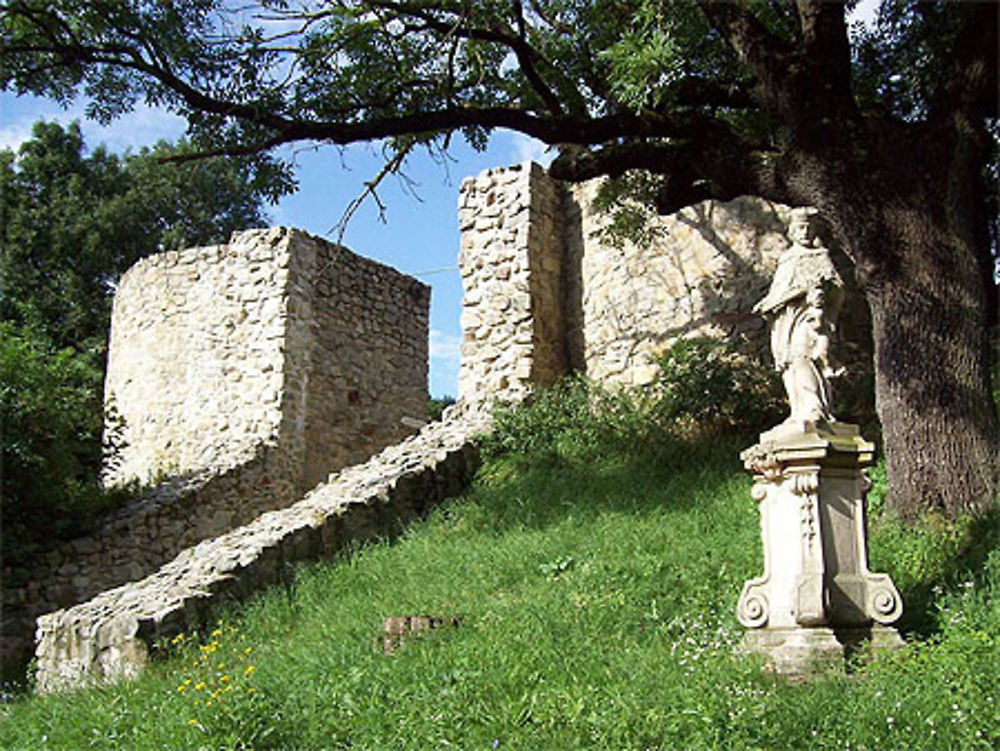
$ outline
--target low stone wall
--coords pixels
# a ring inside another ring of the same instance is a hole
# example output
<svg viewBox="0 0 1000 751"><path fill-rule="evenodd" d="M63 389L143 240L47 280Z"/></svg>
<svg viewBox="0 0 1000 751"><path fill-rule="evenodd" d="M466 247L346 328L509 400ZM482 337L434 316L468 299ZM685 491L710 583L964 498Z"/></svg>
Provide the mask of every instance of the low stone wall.
<svg viewBox="0 0 1000 751"><path fill-rule="evenodd" d="M388 448L365 463L342 470L290 507L263 514L250 523L188 549L145 579L105 592L87 602L39 617L36 642L38 692L45 693L111 681L137 674L148 661L154 640L175 634L203 621L222 597L241 598L287 577L290 564L328 555L353 542L391 533L424 513L435 503L461 492L478 469L478 453L472 437L489 429L487 413L459 407L449 409L444 421L431 424L399 444Z"/></svg>
<svg viewBox="0 0 1000 751"><path fill-rule="evenodd" d="M35 621L39 615L83 601L103 591L146 576L183 549L248 522L262 512L290 504L298 495L298 485L280 471L281 463L274 460L270 449L260 448L258 457L219 474L207 471L166 481L108 517L97 532L76 538L37 558L25 572L26 583L18 586L11 585L18 573L9 567L4 569L3 614L0 642L3 665L14 667L26 664L33 653Z"/></svg>

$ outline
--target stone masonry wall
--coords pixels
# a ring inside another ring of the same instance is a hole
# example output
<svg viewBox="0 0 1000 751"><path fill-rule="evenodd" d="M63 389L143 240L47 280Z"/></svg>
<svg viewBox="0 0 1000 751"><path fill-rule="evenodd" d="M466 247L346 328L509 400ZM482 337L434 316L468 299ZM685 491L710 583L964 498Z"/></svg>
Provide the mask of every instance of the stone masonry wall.
<svg viewBox="0 0 1000 751"><path fill-rule="evenodd" d="M158 255L141 261L123 277L115 301L106 392L126 419L124 461L108 474L108 482L169 477L105 520L100 529L38 557L21 572L5 567L0 652L3 665L23 664L30 655L36 616L89 598L102 591L144 577L185 548L249 522L261 512L290 505L332 471L363 460L415 431L426 405L428 287L413 279L297 230L273 229L236 234L231 244Z"/></svg>
<svg viewBox="0 0 1000 751"><path fill-rule="evenodd" d="M141 260L122 276L115 294L104 396L125 420L122 439L126 442L116 465L108 469L105 482L117 485L134 479L144 483L210 468L226 468L249 460L260 443L279 444L285 381L284 348L290 313L287 296L292 260L286 236L279 231L252 231L235 236L229 244L164 253ZM306 349L304 341L286 342L296 355ZM287 476L295 485L299 482L290 456Z"/></svg>
<svg viewBox="0 0 1000 751"><path fill-rule="evenodd" d="M584 368L588 376L605 384L646 385L655 375L654 358L681 336L742 337L752 353L765 359L769 345L764 320L751 313L754 304L765 295L779 256L788 245L786 234L790 208L747 196L730 202L703 202L666 216L651 217L649 221L656 238L647 248L628 243L620 249L601 242L596 235L607 219L590 208L598 184L592 182L575 188L566 198L567 222L580 225L579 232L568 236L567 251L571 265L579 265L583 294L580 302Z"/></svg>
<svg viewBox="0 0 1000 751"><path fill-rule="evenodd" d="M450 408L444 421L430 424L418 434L388 448L365 463L342 470L290 507L265 513L248 524L186 550L143 580L107 591L87 602L38 618L36 685L40 694L107 682L135 675L148 662L154 641L205 623L214 604L222 598L241 598L288 577L291 564L330 554L354 542L392 533L442 499L460 493L478 468L478 453L471 438L488 429L488 417L482 412Z"/></svg>
<svg viewBox="0 0 1000 751"><path fill-rule="evenodd" d="M597 181L570 188L553 181L538 165L516 165L508 169L492 169L462 183L460 202L461 250L459 263L465 286L462 320L463 340L459 397L468 400L516 397L570 369L608 385L646 385L656 376L654 359L679 337L700 336L732 337L742 341L748 353L767 363L771 362L765 323L750 311L766 292L779 256L789 244L786 232L791 208L747 196L730 202L703 202L668 216L651 216L649 221L656 238L648 248L627 244L620 248L603 243L597 233L607 218L591 209ZM863 299L848 287L852 308L846 316L850 358L862 361L871 354L862 344L867 334ZM550 362L540 379L522 363ZM852 276L842 255L827 239L848 280ZM528 340L527 331L545 332ZM506 304L513 295L518 306Z"/></svg>
<svg viewBox="0 0 1000 751"><path fill-rule="evenodd" d="M400 420L423 419L426 399L427 326L429 288L418 281L304 232L279 228L238 233L228 245L159 254L139 262L123 276L115 297L105 395L124 419L124 448L107 481L117 483L227 468L250 460L260 445L274 446L287 464L288 475L300 493L334 469L359 460L413 431Z"/></svg>
<svg viewBox="0 0 1000 751"><path fill-rule="evenodd" d="M525 394L532 383L549 383L566 370L561 273L563 250L559 193L537 164L524 164L505 169L489 170L462 183L459 202L459 224L462 234L459 262L464 290L461 324L463 337L459 384L459 395L474 399L502 393L513 399Z"/></svg>
<svg viewBox="0 0 1000 751"><path fill-rule="evenodd" d="M380 449L404 439L426 420L427 388L429 286L371 261L357 256L338 246L312 238L307 240L315 246L315 279L312 283L312 361L323 365L311 367L305 427L305 482L307 489L326 477L330 470L361 462Z"/></svg>
<svg viewBox="0 0 1000 751"><path fill-rule="evenodd" d="M247 245L260 249L257 258L235 256L230 269L205 271L206 291L224 279L240 288L219 300L197 291L203 276L176 258L146 272L158 287L151 296L165 319L136 324L124 351L152 350L149 381L185 394L152 394L160 413L140 435L141 458L129 457L120 472L134 476L186 468L193 471L125 509L102 533L50 554L48 573L17 593L17 603L57 602L55 584L67 586L68 600L112 586L92 571L105 569L118 586L76 606L38 618L36 657L40 691L52 691L133 675L147 662L152 642L202 621L219 595L239 597L284 578L289 563L325 554L347 543L394 529L439 499L459 491L476 469L473 435L489 428L484 405L493 398L516 400L573 368L608 384L646 384L655 375L651 359L679 336L741 335L755 353L767 348L764 324L749 311L766 290L778 255L786 246L787 208L748 198L726 203L703 203L654 221L660 238L648 248L606 246L594 235L603 220L589 209L594 184L570 189L551 180L536 164L487 171L462 183L460 202L463 343L458 402L445 419L362 464L343 469L294 505L276 504L271 486L300 487L326 475L328 465L355 462L402 436L422 413L425 396L427 288L314 238L282 230L263 232ZM183 366L159 355L156 341L182 345L203 330L190 323L208 309L225 322L191 347L207 362ZM127 407L145 369L130 364L131 380L110 391ZM220 377L235 390L214 402L208 373ZM865 335L863 315L847 315L852 336L859 342ZM228 258L229 246L197 251L207 258ZM256 398L256 419L242 413ZM277 296L267 285L285 285ZM238 332L246 320L254 331ZM419 377L412 363L423 360Z"/></svg>

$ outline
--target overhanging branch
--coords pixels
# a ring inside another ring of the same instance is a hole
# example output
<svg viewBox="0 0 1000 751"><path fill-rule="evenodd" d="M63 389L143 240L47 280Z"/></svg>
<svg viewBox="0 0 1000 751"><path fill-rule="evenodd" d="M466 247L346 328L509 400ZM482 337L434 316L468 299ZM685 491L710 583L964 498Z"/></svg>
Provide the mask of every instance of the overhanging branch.
<svg viewBox="0 0 1000 751"><path fill-rule="evenodd" d="M695 141L667 142L636 141L605 146L592 150L575 147L564 148L548 170L552 177L570 182L580 182L604 176L619 177L628 170L639 169L661 175L665 178L656 199L657 209L662 213L670 213L705 199L730 200L742 195L755 195L782 202L792 202L783 174L783 160L777 153L751 150L746 146L741 150L733 146L712 148Z"/></svg>

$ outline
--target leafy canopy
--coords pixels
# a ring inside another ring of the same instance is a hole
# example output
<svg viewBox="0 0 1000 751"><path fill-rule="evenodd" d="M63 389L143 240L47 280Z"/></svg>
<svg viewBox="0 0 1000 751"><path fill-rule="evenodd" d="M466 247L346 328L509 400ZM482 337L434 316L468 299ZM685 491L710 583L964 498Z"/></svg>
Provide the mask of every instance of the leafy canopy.
<svg viewBox="0 0 1000 751"><path fill-rule="evenodd" d="M907 508L970 508L993 496L996 428L988 386L988 327L995 318L990 227L997 228L998 5L994 2L881 0L875 27L849 29L847 12L858 3L823 0L291 0L156 2L141 0L8 0L0 12L0 86L62 99L85 94L96 118L112 118L141 101L186 115L191 143L204 153L242 155L266 171L266 156L278 145L301 141L338 144L382 140L393 170L413 147L444 148L457 133L479 146L493 129L512 129L560 147L549 175L575 182L601 176L616 178L608 204L637 191L664 213L707 199L728 200L744 194L819 209L851 259L873 312L878 401L893 492ZM938 311L964 311L947 324ZM636 169L646 173L639 182L626 179Z"/></svg>
<svg viewBox="0 0 1000 751"><path fill-rule="evenodd" d="M59 346L103 347L109 321L111 294L118 277L138 259L161 250L225 241L232 232L264 223L262 191L253 182L247 166L235 160L212 160L184 166L161 163L162 159L190 152L190 145L183 141L174 147L163 142L134 154L114 155L101 146L88 154L78 124L36 123L32 136L17 152L0 150L0 315L1 319L28 325Z"/></svg>
<svg viewBox="0 0 1000 751"><path fill-rule="evenodd" d="M666 176L658 203L669 209L706 197L753 193L788 199L789 146L808 138L823 138L822 118L838 114L838 128L870 118L902 123L929 117L963 97L979 119L995 114L995 69L973 82L961 80L967 67L996 57L987 4L885 0L874 27L845 29L845 11L858 3L768 0L725 3L699 0L305 0L153 2L129 0L56 1L11 0L0 13L0 86L39 93L67 102L81 92L90 98L90 115L107 122L141 101L180 112L190 120L193 144L206 151L249 155L261 169L276 167L262 156L279 144L303 140L337 143L383 139L403 155L418 144L439 148L457 131L479 146L493 128L511 128L566 148L553 172L575 180L640 167ZM570 147L594 147L585 156Z"/></svg>

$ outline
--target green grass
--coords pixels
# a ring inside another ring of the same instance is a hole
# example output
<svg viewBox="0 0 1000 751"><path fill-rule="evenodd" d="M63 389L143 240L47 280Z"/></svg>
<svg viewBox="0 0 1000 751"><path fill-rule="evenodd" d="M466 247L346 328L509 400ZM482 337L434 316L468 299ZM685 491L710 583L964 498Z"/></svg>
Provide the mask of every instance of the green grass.
<svg viewBox="0 0 1000 751"><path fill-rule="evenodd" d="M0 714L0 747L7 749L217 749L221 748L358 749L983 749L1000 746L1000 558L996 521L907 532L883 517L873 525L873 568L891 572L907 601L916 594L921 612L907 615L909 648L859 665L851 675L795 684L764 676L757 661L733 655L742 631L733 614L742 581L761 572L757 512L749 496L749 478L738 465L739 442L663 443L658 449L621 447L490 458L470 492L440 508L393 543L372 545L338 560L301 569L295 583L223 615L215 633L187 637L135 682L66 696L17 699ZM407 640L390 656L373 649L384 616L414 614L460 614L461 625Z"/></svg>

